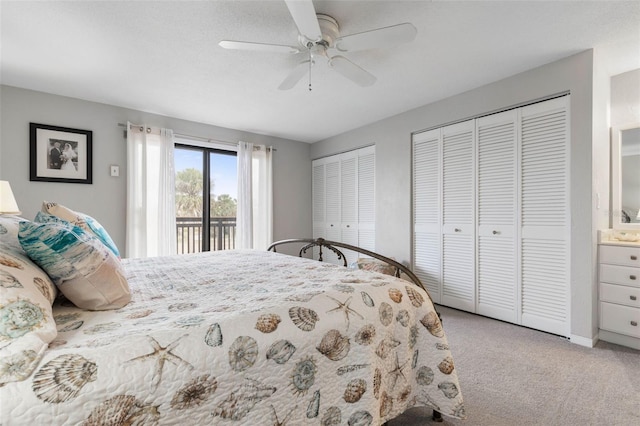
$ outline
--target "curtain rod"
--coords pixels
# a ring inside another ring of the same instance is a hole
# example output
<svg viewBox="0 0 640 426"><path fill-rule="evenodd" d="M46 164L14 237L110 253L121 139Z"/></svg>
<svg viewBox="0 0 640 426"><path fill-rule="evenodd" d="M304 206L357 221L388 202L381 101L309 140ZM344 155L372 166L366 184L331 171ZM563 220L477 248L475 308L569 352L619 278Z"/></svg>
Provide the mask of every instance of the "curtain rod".
<svg viewBox="0 0 640 426"><path fill-rule="evenodd" d="M223 140L207 138L205 137L190 135L178 133L174 133L174 137L189 139L211 143L218 143L236 147L238 146L238 142L232 142ZM272 151L277 151L277 149L271 146L265 148ZM131 124L136 127L139 127L141 131L144 130L144 126ZM116 123L121 127L127 127L127 125L123 123ZM261 148L258 146L254 146L254 150L258 150ZM150 132L150 128L147 128L147 132Z"/></svg>

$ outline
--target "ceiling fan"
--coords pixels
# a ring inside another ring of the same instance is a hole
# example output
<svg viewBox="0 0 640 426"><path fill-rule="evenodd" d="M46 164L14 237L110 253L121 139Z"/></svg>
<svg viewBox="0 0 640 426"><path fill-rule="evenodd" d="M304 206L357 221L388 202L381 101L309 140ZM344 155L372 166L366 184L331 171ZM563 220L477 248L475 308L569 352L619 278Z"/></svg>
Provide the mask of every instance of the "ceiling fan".
<svg viewBox="0 0 640 426"><path fill-rule="evenodd" d="M311 66L319 59L325 60L329 66L343 76L360 86L364 87L372 85L376 81L376 77L340 54L343 53L378 48L387 48L412 41L416 37L417 29L410 23L403 23L345 36L340 36L338 23L333 17L323 14L316 13L312 0L284 0L299 31L297 46L281 45L257 42L222 40L218 45L227 49L246 50L290 54L298 54L303 57L277 88L284 91L293 88L306 74L311 72ZM311 81L308 88L311 90Z"/></svg>

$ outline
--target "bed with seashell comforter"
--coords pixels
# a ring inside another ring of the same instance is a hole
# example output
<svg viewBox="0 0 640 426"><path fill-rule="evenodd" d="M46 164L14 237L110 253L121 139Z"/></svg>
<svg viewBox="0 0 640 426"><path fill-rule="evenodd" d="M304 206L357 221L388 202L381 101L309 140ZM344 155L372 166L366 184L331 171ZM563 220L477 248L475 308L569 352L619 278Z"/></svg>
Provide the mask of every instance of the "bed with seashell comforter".
<svg viewBox="0 0 640 426"><path fill-rule="evenodd" d="M0 424L167 425L171 424L326 425L377 425L395 417L414 406L432 407L448 417L464 418L464 408L456 371L443 328L426 292L411 283L395 277L276 253L238 250L153 258L122 260L132 299L124 308L106 311L86 311L59 299L52 306L58 336L51 342L31 375L22 380L6 382L0 388ZM1 366L7 372L21 363Z"/></svg>

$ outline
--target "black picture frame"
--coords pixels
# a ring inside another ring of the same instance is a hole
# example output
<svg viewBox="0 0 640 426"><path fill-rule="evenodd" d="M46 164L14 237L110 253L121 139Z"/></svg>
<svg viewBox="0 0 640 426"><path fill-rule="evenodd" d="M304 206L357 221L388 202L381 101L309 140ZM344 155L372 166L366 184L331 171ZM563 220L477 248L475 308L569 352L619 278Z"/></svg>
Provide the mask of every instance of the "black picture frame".
<svg viewBox="0 0 640 426"><path fill-rule="evenodd" d="M92 184L92 131L35 123L30 123L30 181L58 182L69 183Z"/></svg>

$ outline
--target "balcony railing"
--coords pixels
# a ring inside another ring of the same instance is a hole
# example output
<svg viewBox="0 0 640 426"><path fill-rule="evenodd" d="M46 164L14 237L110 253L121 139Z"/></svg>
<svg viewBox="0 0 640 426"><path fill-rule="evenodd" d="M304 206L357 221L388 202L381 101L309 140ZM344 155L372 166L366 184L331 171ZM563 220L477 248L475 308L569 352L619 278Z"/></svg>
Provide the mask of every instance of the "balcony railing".
<svg viewBox="0 0 640 426"><path fill-rule="evenodd" d="M203 235L202 218L198 217L176 217L177 235L177 254L197 253L202 251L202 243ZM210 251L221 250L235 249L236 224L236 217L212 217L210 220L210 245Z"/></svg>

